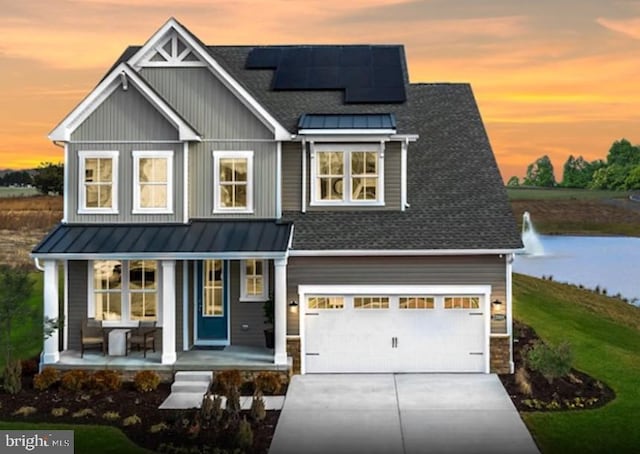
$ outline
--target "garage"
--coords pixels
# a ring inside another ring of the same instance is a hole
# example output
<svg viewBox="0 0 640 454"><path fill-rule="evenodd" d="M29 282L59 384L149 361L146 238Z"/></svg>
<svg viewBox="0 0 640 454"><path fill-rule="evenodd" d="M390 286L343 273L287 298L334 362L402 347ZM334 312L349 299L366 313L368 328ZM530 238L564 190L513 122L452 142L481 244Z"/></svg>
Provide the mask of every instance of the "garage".
<svg viewBox="0 0 640 454"><path fill-rule="evenodd" d="M489 372L489 362L490 286L400 286L394 285L366 286L301 286L299 290L301 304L300 327L302 342L302 373L378 373L401 372Z"/></svg>

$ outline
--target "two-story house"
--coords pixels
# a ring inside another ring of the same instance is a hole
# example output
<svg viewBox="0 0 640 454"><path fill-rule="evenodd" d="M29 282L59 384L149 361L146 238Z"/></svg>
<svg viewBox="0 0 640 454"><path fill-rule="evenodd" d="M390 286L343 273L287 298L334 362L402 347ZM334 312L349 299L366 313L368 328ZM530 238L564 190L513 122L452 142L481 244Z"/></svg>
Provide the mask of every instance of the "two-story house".
<svg viewBox="0 0 640 454"><path fill-rule="evenodd" d="M217 351L237 345L265 349L263 303L272 299L275 309L275 345L269 352L275 365L286 367L292 356L303 372L483 372L511 370L511 261L521 242L483 124L469 84L410 84L402 45L208 46L172 18L142 46L130 46L86 98L48 135L52 141L64 147L65 173L64 219L31 253L44 272L44 315L64 319L65 327L44 342L43 363L54 364L78 357L82 320L99 319L104 327L127 328L152 319L159 326L158 354L145 356L146 363L168 366L193 349ZM64 297L59 301L59 269L64 275ZM83 356L92 362L101 352Z"/></svg>

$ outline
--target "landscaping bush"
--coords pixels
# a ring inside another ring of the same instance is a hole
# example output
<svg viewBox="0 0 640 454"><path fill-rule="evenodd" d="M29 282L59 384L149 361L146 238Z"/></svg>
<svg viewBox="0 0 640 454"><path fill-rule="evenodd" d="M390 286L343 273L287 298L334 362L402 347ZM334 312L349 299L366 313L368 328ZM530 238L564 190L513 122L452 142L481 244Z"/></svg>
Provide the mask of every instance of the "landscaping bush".
<svg viewBox="0 0 640 454"><path fill-rule="evenodd" d="M238 421L240 414L241 409L240 400L240 393L238 388L231 388L226 394L226 408L225 408L228 418L230 422L234 422Z"/></svg>
<svg viewBox="0 0 640 454"><path fill-rule="evenodd" d="M251 406L250 411L250 415L251 419L257 422L263 421L266 417L265 403L262 395L258 394L253 397Z"/></svg>
<svg viewBox="0 0 640 454"><path fill-rule="evenodd" d="M37 408L30 406L25 406L21 407L12 414L15 416L24 416L24 417L28 416L37 412Z"/></svg>
<svg viewBox="0 0 640 454"><path fill-rule="evenodd" d="M55 384L60 381L61 374L58 370L51 367L45 367L42 372L34 376L33 381L33 385L35 389L41 391L45 390L49 388Z"/></svg>
<svg viewBox="0 0 640 454"><path fill-rule="evenodd" d="M158 373L154 371L140 371L135 374L133 381L135 389L142 393L146 392L150 392L156 390L160 383L160 377Z"/></svg>
<svg viewBox="0 0 640 454"><path fill-rule="evenodd" d="M239 390L239 389L242 384L242 377L239 371L234 369L235 370L227 370L220 372L216 375L216 381L218 388L221 393L226 394L233 389Z"/></svg>
<svg viewBox="0 0 640 454"><path fill-rule="evenodd" d="M2 383L5 391L10 394L16 394L20 392L22 388L21 377L22 379L22 370L20 361L13 360L9 361L4 370L3 382Z"/></svg>
<svg viewBox="0 0 640 454"><path fill-rule="evenodd" d="M566 376L570 372L572 363L573 357L570 345L564 342L556 346L551 345L547 345L541 342L536 342L532 348L526 354L526 361L531 370L540 372L550 384L554 379Z"/></svg>
<svg viewBox="0 0 640 454"><path fill-rule="evenodd" d="M270 372L261 372L254 378L255 393L266 393L277 394L280 390L282 386L281 377L278 373Z"/></svg>
<svg viewBox="0 0 640 454"><path fill-rule="evenodd" d="M240 423L233 439L235 447L243 451L245 451L252 447L253 443L253 432L250 423L244 418Z"/></svg>
<svg viewBox="0 0 640 454"><path fill-rule="evenodd" d="M222 408L222 399L219 395L215 395L209 392L204 395L200 411L200 416L202 420L205 424L214 423L218 423L221 419L223 413Z"/></svg>
<svg viewBox="0 0 640 454"><path fill-rule="evenodd" d="M515 382L518 388L523 395L530 396L532 395L532 387L531 383L529 379L529 375L524 367L520 367L516 370L515 377Z"/></svg>
<svg viewBox="0 0 640 454"><path fill-rule="evenodd" d="M122 423L125 427L139 424L142 422L140 417L134 414L134 415L128 417L124 419Z"/></svg>
<svg viewBox="0 0 640 454"><path fill-rule="evenodd" d="M62 407L56 407L51 410L51 415L55 417L59 417L63 416L69 412L70 411L66 408Z"/></svg>
<svg viewBox="0 0 640 454"><path fill-rule="evenodd" d="M64 373L61 378L60 382L63 389L74 392L79 392L89 384L90 374L83 370L71 370Z"/></svg>
<svg viewBox="0 0 640 454"><path fill-rule="evenodd" d="M92 375L89 382L89 387L94 390L99 392L106 391L117 391L121 389L122 385L122 376L120 372L113 370L99 370Z"/></svg>

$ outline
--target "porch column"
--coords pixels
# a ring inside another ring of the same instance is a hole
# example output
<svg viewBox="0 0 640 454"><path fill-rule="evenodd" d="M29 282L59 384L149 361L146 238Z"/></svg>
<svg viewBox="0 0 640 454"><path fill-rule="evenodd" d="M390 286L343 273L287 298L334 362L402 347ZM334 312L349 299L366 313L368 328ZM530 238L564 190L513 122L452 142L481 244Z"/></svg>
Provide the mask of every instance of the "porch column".
<svg viewBox="0 0 640 454"><path fill-rule="evenodd" d="M275 349L274 354L274 364L287 364L286 337L286 325L287 305L286 301L287 287L287 276L286 272L287 258L274 260L274 266L275 270L274 283L275 290L274 295L275 324L274 329L274 345Z"/></svg>
<svg viewBox="0 0 640 454"><path fill-rule="evenodd" d="M505 316L507 327L507 333L509 336L509 344L510 348L509 357L510 373L514 373L515 366L513 356L513 320L512 297L512 265L514 258L514 254L507 254L506 257L506 312Z"/></svg>
<svg viewBox="0 0 640 454"><path fill-rule="evenodd" d="M161 364L174 364L177 358L176 351L176 342L175 338L176 332L175 305L175 260L161 260L162 277L161 281L162 289L162 315L163 319L162 332L162 349Z"/></svg>
<svg viewBox="0 0 640 454"><path fill-rule="evenodd" d="M59 318L58 275L58 269L56 260L44 260L44 316L56 320ZM58 329L55 329L48 338L44 340L44 345L42 357L42 364L48 364L59 362L59 336Z"/></svg>

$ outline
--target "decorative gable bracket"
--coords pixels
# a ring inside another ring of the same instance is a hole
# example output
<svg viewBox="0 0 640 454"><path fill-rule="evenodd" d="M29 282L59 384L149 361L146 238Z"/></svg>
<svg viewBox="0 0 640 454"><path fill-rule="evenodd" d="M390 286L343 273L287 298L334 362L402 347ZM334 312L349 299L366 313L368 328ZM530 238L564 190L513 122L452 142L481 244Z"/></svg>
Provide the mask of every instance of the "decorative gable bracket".
<svg viewBox="0 0 640 454"><path fill-rule="evenodd" d="M207 65L196 54L192 47L185 43L175 31L171 31L167 36L160 40L145 53L137 64L140 67L202 67Z"/></svg>

